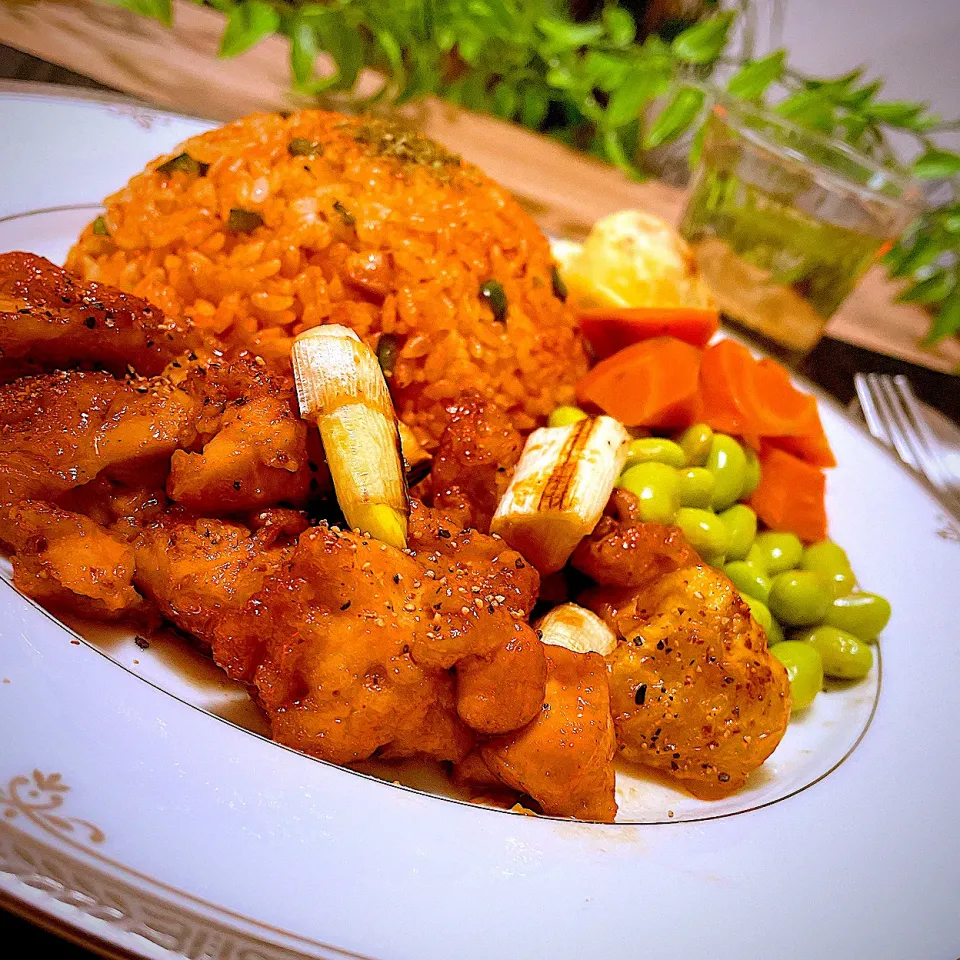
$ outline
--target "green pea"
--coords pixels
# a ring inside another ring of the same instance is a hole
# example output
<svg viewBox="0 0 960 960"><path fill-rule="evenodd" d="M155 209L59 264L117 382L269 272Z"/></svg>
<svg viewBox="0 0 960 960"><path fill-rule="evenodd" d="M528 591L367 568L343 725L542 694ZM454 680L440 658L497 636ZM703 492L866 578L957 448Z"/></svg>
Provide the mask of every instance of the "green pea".
<svg viewBox="0 0 960 960"><path fill-rule="evenodd" d="M688 464L699 467L704 465L710 452L714 433L708 425L701 423L692 426L685 430L678 440L679 445L683 450Z"/></svg>
<svg viewBox="0 0 960 960"><path fill-rule="evenodd" d="M745 558L756 537L757 527L757 515L748 505L736 504L723 511L719 516L726 526L730 535L730 541L727 551L728 558L732 560L740 560Z"/></svg>
<svg viewBox="0 0 960 960"><path fill-rule="evenodd" d="M831 598L825 583L819 575L808 571L793 570L780 573L773 577L769 599L769 605L772 613L782 623L791 626L809 626L823 622L830 607Z"/></svg>
<svg viewBox="0 0 960 960"><path fill-rule="evenodd" d="M822 660L824 673L828 676L841 679L859 679L868 675L873 663L873 654L869 645L846 631L827 625L822 625L797 634L796 639L808 643L818 651Z"/></svg>
<svg viewBox="0 0 960 960"><path fill-rule="evenodd" d="M800 562L803 551L802 543L794 534L771 531L766 531L757 535L755 543L758 548L758 554L765 569L771 576L795 568Z"/></svg>
<svg viewBox="0 0 960 960"><path fill-rule="evenodd" d="M759 484L761 477L761 468L759 459L756 452L751 447L744 447L744 451L747 467L745 483L740 495L740 499L746 499L754 492Z"/></svg>
<svg viewBox="0 0 960 960"><path fill-rule="evenodd" d="M820 654L812 645L799 641L788 640L777 643L771 648L771 652L785 667L789 679L793 712L802 709L810 705L823 687L823 666Z"/></svg>
<svg viewBox="0 0 960 960"><path fill-rule="evenodd" d="M869 592L858 592L834 599L825 616L825 622L829 625L845 631L862 640L870 641L876 638L886 626L891 616L891 608L889 602L883 597Z"/></svg>
<svg viewBox="0 0 960 960"><path fill-rule="evenodd" d="M761 569L743 560L728 562L723 568L726 575L741 594L746 594L765 603L769 597L771 583Z"/></svg>
<svg viewBox="0 0 960 960"><path fill-rule="evenodd" d="M768 647L772 646L785 640L784 632L779 622L775 618L771 617L771 622L770 627L766 630Z"/></svg>
<svg viewBox="0 0 960 960"><path fill-rule="evenodd" d="M715 434L712 440L710 452L705 465L715 476L715 485L711 504L716 511L723 510L732 505L739 499L744 486L747 465L743 448L731 437L721 434Z"/></svg>
<svg viewBox="0 0 960 960"><path fill-rule="evenodd" d="M830 541L824 541L810 545L804 549L799 568L820 574L827 583L833 597L846 596L856 587L856 580L845 552L840 546Z"/></svg>
<svg viewBox="0 0 960 960"><path fill-rule="evenodd" d="M628 446L627 465L631 466L639 463L656 462L678 468L685 466L686 458L684 453L680 446L668 439L657 437L646 437L633 440Z"/></svg>
<svg viewBox="0 0 960 960"><path fill-rule="evenodd" d="M713 513L704 509L681 507L676 513L674 521L681 529L689 542L702 558L715 558L725 554L729 540L729 535L723 522Z"/></svg>
<svg viewBox="0 0 960 960"><path fill-rule="evenodd" d="M551 413L548 418L548 427L560 427L567 426L588 418L587 414L579 408L574 406L560 406Z"/></svg>
<svg viewBox="0 0 960 960"><path fill-rule="evenodd" d="M770 630L773 619L769 609L765 603L747 594L741 594L742 599L749 606L753 619L767 632Z"/></svg>
<svg viewBox="0 0 960 960"><path fill-rule="evenodd" d="M751 546L744 560L754 566L757 567L765 573L769 572L766 565L768 560L767 554L755 540Z"/></svg>
<svg viewBox="0 0 960 960"><path fill-rule="evenodd" d="M639 498L641 519L646 522L672 523L678 506L678 496L679 478L676 470L665 464L654 462L636 464L627 468L621 475L618 484Z"/></svg>
<svg viewBox="0 0 960 960"><path fill-rule="evenodd" d="M686 507L709 508L715 482L714 475L702 467L689 467L679 472L679 501L681 506Z"/></svg>

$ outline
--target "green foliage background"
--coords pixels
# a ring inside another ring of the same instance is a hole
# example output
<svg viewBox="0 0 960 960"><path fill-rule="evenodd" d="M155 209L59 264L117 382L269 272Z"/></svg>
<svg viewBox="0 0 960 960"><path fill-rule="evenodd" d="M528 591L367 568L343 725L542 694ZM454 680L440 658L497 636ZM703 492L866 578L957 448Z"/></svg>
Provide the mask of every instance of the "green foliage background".
<svg viewBox="0 0 960 960"><path fill-rule="evenodd" d="M380 92L357 108L379 102L398 104L429 94L536 129L602 157L636 177L643 177L644 154L694 131L691 160L695 162L705 105L712 91L771 107L798 124L840 138L892 169L922 179L951 180L953 197L944 205L924 213L886 258L892 276L910 280L900 299L928 307L932 317L929 345L960 330L960 156L937 145L937 134L959 127L931 113L923 103L882 99L883 80L867 78L861 68L835 78L814 78L793 70L783 49L757 60L733 54L735 27L745 4L699 21L669 40L656 36L640 40L632 13L611 1L594 22L575 22L559 0L201 0L193 0L222 11L227 18L219 55L235 57L275 32L290 39L292 83L298 92L315 96L352 91L362 68L370 67L386 77ZM171 0L110 0L168 24L172 22ZM904 166L890 145L890 131L904 131L920 144L916 159ZM314 60L321 51L331 54L338 71L330 77L315 77Z"/></svg>

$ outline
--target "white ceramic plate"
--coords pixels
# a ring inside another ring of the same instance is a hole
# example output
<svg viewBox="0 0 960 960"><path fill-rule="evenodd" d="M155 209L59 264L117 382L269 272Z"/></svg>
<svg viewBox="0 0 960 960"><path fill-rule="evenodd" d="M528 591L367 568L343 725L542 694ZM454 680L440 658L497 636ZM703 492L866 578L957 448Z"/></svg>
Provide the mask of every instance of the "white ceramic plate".
<svg viewBox="0 0 960 960"><path fill-rule="evenodd" d="M960 849L955 782L960 765L960 641L954 592L960 570L960 533L929 492L829 402L822 418L841 465L829 477L831 534L847 548L862 584L891 598L895 615L882 641L882 662L864 683L828 690L790 730L777 752L744 792L719 804L700 803L662 784L624 773L620 778L621 821L614 825L581 824L485 809L393 785L389 779L432 785L428 771L379 772L387 781L320 763L268 742L247 696L181 643L160 637L143 650L129 633L77 625L77 635L0 582L0 889L7 903L37 912L104 945L151 957L264 959L285 956L406 958L674 956L680 958L953 958L960 952ZM60 261L99 201L156 155L205 127L206 123L103 99L8 87L0 90L0 250L29 249Z"/></svg>

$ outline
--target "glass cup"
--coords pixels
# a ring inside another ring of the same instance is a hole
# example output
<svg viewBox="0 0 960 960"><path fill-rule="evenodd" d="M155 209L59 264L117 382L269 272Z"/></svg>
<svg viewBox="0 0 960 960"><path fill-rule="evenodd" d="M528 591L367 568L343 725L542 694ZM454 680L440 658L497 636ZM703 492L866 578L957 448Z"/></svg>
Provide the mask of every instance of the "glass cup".
<svg viewBox="0 0 960 960"><path fill-rule="evenodd" d="M921 209L921 193L912 181L894 174L848 146L796 126L774 114L745 105L716 103L707 119L703 149L680 230L693 249L704 278L726 317L750 332L762 345L789 362L798 362L819 341L827 322L869 266L884 254Z"/></svg>

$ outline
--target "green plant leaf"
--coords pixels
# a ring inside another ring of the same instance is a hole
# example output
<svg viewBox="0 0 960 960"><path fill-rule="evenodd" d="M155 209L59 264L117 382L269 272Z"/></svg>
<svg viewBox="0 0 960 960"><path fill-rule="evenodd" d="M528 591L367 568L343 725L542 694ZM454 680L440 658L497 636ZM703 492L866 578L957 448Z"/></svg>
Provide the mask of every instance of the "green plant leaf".
<svg viewBox="0 0 960 960"><path fill-rule="evenodd" d="M638 67L631 70L623 82L611 95L604 117L604 125L611 128L622 126L635 120L643 107L657 96L662 90L666 82L665 78L659 77L653 72Z"/></svg>
<svg viewBox="0 0 960 960"><path fill-rule="evenodd" d="M228 16L228 21L220 42L218 56L227 58L239 55L279 29L280 17L275 8L263 0L246 0L232 8Z"/></svg>
<svg viewBox="0 0 960 960"><path fill-rule="evenodd" d="M834 126L835 106L831 96L820 89L808 89L799 91L783 100L776 108L780 114L800 125L827 132L831 131Z"/></svg>
<svg viewBox="0 0 960 960"><path fill-rule="evenodd" d="M630 70L630 65L624 57L601 51L591 50L585 56L583 62L583 72L586 80L591 87L595 87L605 91L616 91L625 82Z"/></svg>
<svg viewBox="0 0 960 960"><path fill-rule="evenodd" d="M308 84L313 78L315 60L319 52L314 29L307 20L301 16L294 22L291 34L291 64L296 83L302 87Z"/></svg>
<svg viewBox="0 0 960 960"><path fill-rule="evenodd" d="M537 22L537 26L548 42L549 49L554 51L573 50L586 46L602 37L606 29L603 24L580 24L553 17L542 17Z"/></svg>
<svg viewBox="0 0 960 960"><path fill-rule="evenodd" d="M934 319L929 332L922 342L923 346L934 346L946 337L960 331L960 289L955 288L949 297L944 301Z"/></svg>
<svg viewBox="0 0 960 960"><path fill-rule="evenodd" d="M549 101L543 90L536 86L530 84L522 92L520 117L523 124L534 129L538 128L545 118L549 107Z"/></svg>
<svg viewBox="0 0 960 960"><path fill-rule="evenodd" d="M122 7L136 13L159 21L169 27L173 24L172 0L106 0L112 5Z"/></svg>
<svg viewBox="0 0 960 960"><path fill-rule="evenodd" d="M749 100L760 100L769 87L783 76L786 54L784 50L778 50L764 58L744 64L730 79L727 85L727 92L733 96Z"/></svg>
<svg viewBox="0 0 960 960"><path fill-rule="evenodd" d="M705 101L705 93L701 90L690 86L679 90L650 127L644 138L644 147L648 149L659 147L676 139L690 127L702 111Z"/></svg>
<svg viewBox="0 0 960 960"><path fill-rule="evenodd" d="M913 176L924 179L934 179L949 178L960 174L960 155L952 152L938 149L931 149L926 152L915 161L912 167Z"/></svg>
<svg viewBox="0 0 960 960"><path fill-rule="evenodd" d="M728 35L735 16L734 11L727 11L716 16L701 21L686 29L673 40L671 47L673 54L681 61L694 64L706 64L716 59L726 45Z"/></svg>
<svg viewBox="0 0 960 960"><path fill-rule="evenodd" d="M898 295L896 299L900 302L927 305L941 302L950 294L955 284L955 277L949 272L945 270L936 270L929 276L913 284Z"/></svg>
<svg viewBox="0 0 960 960"><path fill-rule="evenodd" d="M612 163L629 174L633 175L633 165L617 130L610 129L603 134L602 141L603 155Z"/></svg>
<svg viewBox="0 0 960 960"><path fill-rule="evenodd" d="M517 105L517 94L515 89L508 81L504 80L497 84L492 95L492 105L495 114L503 119L512 119L515 113Z"/></svg>
<svg viewBox="0 0 960 960"><path fill-rule="evenodd" d="M621 7L611 6L605 6L602 17L610 43L619 48L625 48L634 42L636 35L636 25L633 18L629 12Z"/></svg>
<svg viewBox="0 0 960 960"><path fill-rule="evenodd" d="M906 277L923 268L932 265L945 250L944 244L938 242L934 236L927 232L920 232L913 243L904 250L895 251L895 256L891 259L889 271L892 277Z"/></svg>
<svg viewBox="0 0 960 960"><path fill-rule="evenodd" d="M906 101L879 101L867 105L865 109L866 115L875 122L888 124L894 126L910 127L925 108L923 104Z"/></svg>

